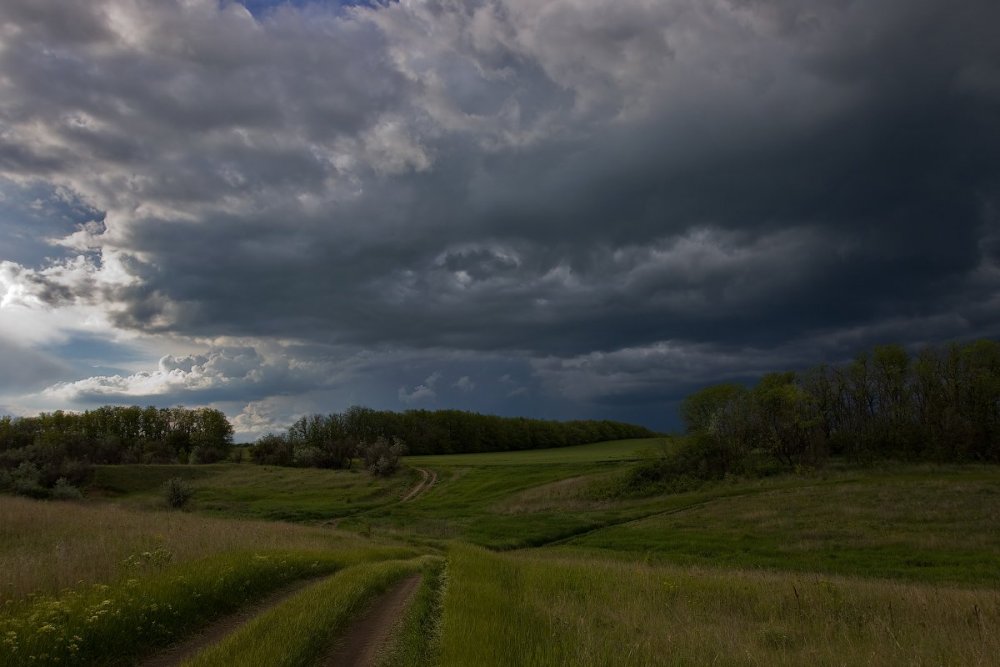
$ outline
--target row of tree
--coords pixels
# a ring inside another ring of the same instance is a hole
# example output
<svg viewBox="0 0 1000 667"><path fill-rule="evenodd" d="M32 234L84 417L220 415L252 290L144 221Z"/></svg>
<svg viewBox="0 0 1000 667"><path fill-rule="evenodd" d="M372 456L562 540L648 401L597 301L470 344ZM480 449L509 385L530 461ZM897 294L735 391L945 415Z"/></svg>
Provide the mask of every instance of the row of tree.
<svg viewBox="0 0 1000 667"><path fill-rule="evenodd" d="M571 421L565 422L520 418L510 418L453 410L412 410L400 413L353 407L342 413L301 417L283 435L270 434L259 439L251 450L251 458L259 463L339 468L349 467L354 456L364 456L366 451L377 443L405 443L409 454L447 454L549 448L628 438L649 437L655 434L643 427L608 421Z"/></svg>
<svg viewBox="0 0 1000 667"><path fill-rule="evenodd" d="M860 355L851 363L835 366L821 365L802 373L776 373L765 376L752 389L730 383L708 387L686 398L681 410L691 442L685 454L705 476L720 476L763 460L786 467L820 464L828 455L840 455L862 461L891 458L910 460L1000 462L1000 343L988 339L968 343L926 348L912 356L900 345L885 345Z"/></svg>
<svg viewBox="0 0 1000 667"><path fill-rule="evenodd" d="M180 407L172 408L105 406L81 413L57 411L32 417L0 417L0 484L21 484L26 488L32 487L32 480L41 488L53 487L60 478L75 486L86 478L91 464L146 463L208 463L224 459L232 449L233 429L223 412L211 408L188 409Z"/></svg>

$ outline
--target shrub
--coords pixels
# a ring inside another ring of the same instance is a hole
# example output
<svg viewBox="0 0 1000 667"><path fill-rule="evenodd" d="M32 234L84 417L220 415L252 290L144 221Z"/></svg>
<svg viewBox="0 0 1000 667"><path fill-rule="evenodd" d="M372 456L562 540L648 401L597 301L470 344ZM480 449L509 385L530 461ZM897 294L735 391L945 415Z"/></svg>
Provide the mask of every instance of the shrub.
<svg viewBox="0 0 1000 667"><path fill-rule="evenodd" d="M49 497L49 491L41 485L40 481L41 477L41 471L35 464L28 461L24 461L11 473L12 489L15 494L39 499Z"/></svg>
<svg viewBox="0 0 1000 667"><path fill-rule="evenodd" d="M175 477L168 480L164 485L164 493L166 502L169 507L177 509L183 508L187 505L194 493L193 489L181 478Z"/></svg>
<svg viewBox="0 0 1000 667"><path fill-rule="evenodd" d="M393 437L391 442L383 437L379 437L372 443L365 443L360 446L361 451L366 467L372 475L381 476L389 476L397 469L400 456L406 452L406 445L398 438Z"/></svg>
<svg viewBox="0 0 1000 667"><path fill-rule="evenodd" d="M734 457L734 452L713 435L697 433L678 440L672 448L666 448L633 467L618 480L610 495L617 496L641 496L659 493L676 493L694 490L709 482L714 482L735 474L754 476L763 475L764 471L752 465L748 456Z"/></svg>
<svg viewBox="0 0 1000 667"><path fill-rule="evenodd" d="M66 459L60 463L58 479L65 479L68 484L77 487L84 486L90 478L93 470L91 465L87 462L75 459Z"/></svg>
<svg viewBox="0 0 1000 667"><path fill-rule="evenodd" d="M294 449L293 458L293 462L295 466L306 467L328 467L324 465L325 453L317 447L307 446Z"/></svg>
<svg viewBox="0 0 1000 667"><path fill-rule="evenodd" d="M51 491L51 498L58 500L77 500L82 498L82 494L80 490L74 486L64 477L58 479Z"/></svg>

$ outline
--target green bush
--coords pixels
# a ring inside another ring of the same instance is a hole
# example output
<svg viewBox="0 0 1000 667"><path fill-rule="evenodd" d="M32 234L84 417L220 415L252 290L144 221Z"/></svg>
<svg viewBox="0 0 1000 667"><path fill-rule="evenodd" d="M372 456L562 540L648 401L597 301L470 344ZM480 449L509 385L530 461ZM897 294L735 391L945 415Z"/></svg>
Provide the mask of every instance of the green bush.
<svg viewBox="0 0 1000 667"><path fill-rule="evenodd" d="M168 479L164 486L164 493L167 504L170 508L180 509L186 506L193 496L194 490L182 479L178 477Z"/></svg>
<svg viewBox="0 0 1000 667"><path fill-rule="evenodd" d="M28 461L24 461L10 474L11 482L11 487L15 494L32 498L41 499L49 497L49 490L40 484L41 475L41 471L35 464Z"/></svg>
<svg viewBox="0 0 1000 667"><path fill-rule="evenodd" d="M372 443L363 443L360 448L366 467L372 475L381 476L388 476L394 473L398 466L399 459L406 451L406 446L399 438L393 437L391 441L387 438L379 437Z"/></svg>
<svg viewBox="0 0 1000 667"><path fill-rule="evenodd" d="M82 494L80 490L74 486L65 478L59 478L51 491L51 498L58 500L77 500L82 498Z"/></svg>

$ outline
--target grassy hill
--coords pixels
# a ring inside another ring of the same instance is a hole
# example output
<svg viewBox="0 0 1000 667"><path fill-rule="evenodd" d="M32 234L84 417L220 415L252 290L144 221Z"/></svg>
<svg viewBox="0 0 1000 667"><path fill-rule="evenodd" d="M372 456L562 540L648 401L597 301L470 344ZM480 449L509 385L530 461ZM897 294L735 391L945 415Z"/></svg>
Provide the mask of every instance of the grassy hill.
<svg viewBox="0 0 1000 667"><path fill-rule="evenodd" d="M421 591L403 619L382 664L648 665L653 664L997 664L1000 638L1000 467L966 465L833 466L825 473L709 483L683 493L638 496L615 493L616 483L648 449L671 444L654 438L519 452L409 457L404 470L385 480L364 473L233 464L202 466L111 466L99 468L85 502L59 503L0 497L0 592L8 602L0 613L0 636L8 639L0 664L14 665L32 650L32 664L128 664L291 581L323 578L268 612L251 636L273 627L276 639L231 638L198 658L202 664L286 664L272 653L247 656L247 646L298 656L296 664L318 664L324 650L372 598L405 577L421 575ZM189 512L164 511L160 487L170 477L184 477L195 491ZM183 622L157 612L193 591L194 582L206 601ZM144 630L126 633L96 613L104 602ZM294 618L316 607L307 630Z"/></svg>

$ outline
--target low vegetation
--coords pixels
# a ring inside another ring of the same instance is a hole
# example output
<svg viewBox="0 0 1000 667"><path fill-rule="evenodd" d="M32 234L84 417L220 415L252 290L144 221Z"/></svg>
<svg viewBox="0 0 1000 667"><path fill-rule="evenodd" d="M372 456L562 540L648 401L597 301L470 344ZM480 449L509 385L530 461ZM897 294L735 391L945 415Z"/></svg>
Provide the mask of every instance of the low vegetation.
<svg viewBox="0 0 1000 667"><path fill-rule="evenodd" d="M915 664L990 665L1000 653L1000 595L996 590L953 590L930 586L821 575L647 565L537 552L505 556L465 546L450 551L448 585L443 614L441 656L442 665L653 665L730 664L781 665L910 665Z"/></svg>
<svg viewBox="0 0 1000 667"><path fill-rule="evenodd" d="M129 564L139 557L142 572L154 570L141 554L170 553L169 565L180 565L220 554L254 551L335 552L339 554L352 553L356 559L404 557L414 551L382 542L377 544L355 534L330 529L270 521L232 520L208 517L197 514L161 511L140 511L122 506L103 504L74 504L70 506L21 498L0 496L0 606L8 606L29 597L58 595L62 590L116 582L134 576L136 568Z"/></svg>
<svg viewBox="0 0 1000 667"><path fill-rule="evenodd" d="M75 588L54 596L38 596L6 608L0 618L0 633L6 650L0 654L0 665L49 665L128 664L157 646L163 646L219 616L237 609L294 580L321 575L343 567L346 560L334 552L265 552L231 553L191 562L161 571L135 576L114 583ZM156 552L147 559L140 556L135 564L138 569L146 559L154 568L169 562L168 552Z"/></svg>
<svg viewBox="0 0 1000 667"><path fill-rule="evenodd" d="M326 653L355 616L372 600L406 575L421 572L434 561L425 558L407 561L392 561L354 566L296 595L285 603L262 614L215 646L205 651L188 663L188 667L229 667L233 665L267 665L272 667L297 666L314 664Z"/></svg>
<svg viewBox="0 0 1000 667"><path fill-rule="evenodd" d="M855 470L810 477L790 476L715 485L698 492L677 494L646 517L609 526L567 541L568 546L597 550L603 555L686 564L833 573L976 586L1000 583L1000 531L995 529L1000 511L1000 469L990 466L958 466L946 467L913 465L885 470Z"/></svg>
<svg viewBox="0 0 1000 667"><path fill-rule="evenodd" d="M388 477L371 476L358 470L342 471L222 463L202 466L172 465L143 466L139 465L97 466L88 493L93 496L110 498L133 506L154 509L165 508L163 484L172 477L183 479L193 492L189 505L190 509L215 515L303 522L322 522L364 512L397 502L419 478L419 473L408 469Z"/></svg>

